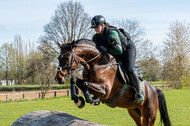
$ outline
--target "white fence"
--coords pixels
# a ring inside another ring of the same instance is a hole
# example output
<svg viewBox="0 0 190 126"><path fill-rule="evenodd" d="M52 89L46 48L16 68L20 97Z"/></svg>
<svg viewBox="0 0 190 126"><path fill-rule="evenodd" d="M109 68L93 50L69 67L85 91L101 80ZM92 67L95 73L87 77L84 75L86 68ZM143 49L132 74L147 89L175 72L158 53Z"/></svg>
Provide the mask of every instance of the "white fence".
<svg viewBox="0 0 190 126"><path fill-rule="evenodd" d="M172 88L172 86L173 85L169 84L160 85L162 84L158 85L152 85L155 87L160 89L167 90Z"/></svg>

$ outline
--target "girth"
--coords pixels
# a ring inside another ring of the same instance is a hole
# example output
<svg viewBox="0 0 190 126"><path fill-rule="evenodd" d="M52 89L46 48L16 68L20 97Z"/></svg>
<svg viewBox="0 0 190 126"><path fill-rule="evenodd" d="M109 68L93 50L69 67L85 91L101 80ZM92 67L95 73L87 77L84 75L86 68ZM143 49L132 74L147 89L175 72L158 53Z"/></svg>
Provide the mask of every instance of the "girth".
<svg viewBox="0 0 190 126"><path fill-rule="evenodd" d="M121 89L115 96L110 99L103 101L101 102L104 103L110 107L113 108L117 107L116 106L116 100L120 95L124 93L125 90L129 87L131 87L127 84L124 84L124 85Z"/></svg>

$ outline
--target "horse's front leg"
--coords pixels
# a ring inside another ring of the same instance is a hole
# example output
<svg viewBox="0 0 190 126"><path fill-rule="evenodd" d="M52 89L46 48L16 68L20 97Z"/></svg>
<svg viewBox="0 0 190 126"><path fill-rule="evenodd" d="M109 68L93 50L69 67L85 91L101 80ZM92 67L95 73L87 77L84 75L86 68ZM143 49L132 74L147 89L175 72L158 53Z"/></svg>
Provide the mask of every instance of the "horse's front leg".
<svg viewBox="0 0 190 126"><path fill-rule="evenodd" d="M81 89L85 98L87 103L89 103L93 105L99 105L100 103L100 101L98 97L97 96L91 97L91 96L89 92L89 88L90 90L91 84L87 82L86 82L83 80L73 77L72 76L72 80L74 78L76 81L77 86Z"/></svg>
<svg viewBox="0 0 190 126"><path fill-rule="evenodd" d="M70 89L71 93L71 99L74 100L74 104L79 108L83 108L85 105L84 99L80 96L78 98L77 94L78 96L78 88L76 86L76 78L74 78L72 77L70 81L71 83Z"/></svg>

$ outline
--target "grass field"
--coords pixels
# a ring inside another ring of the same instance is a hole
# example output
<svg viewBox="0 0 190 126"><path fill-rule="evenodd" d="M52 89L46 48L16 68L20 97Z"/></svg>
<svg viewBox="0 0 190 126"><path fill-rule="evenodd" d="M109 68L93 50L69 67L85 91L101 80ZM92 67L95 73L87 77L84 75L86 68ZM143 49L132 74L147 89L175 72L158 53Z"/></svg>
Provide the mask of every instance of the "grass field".
<svg viewBox="0 0 190 126"><path fill-rule="evenodd" d="M0 104L0 126L9 126L17 119L22 115L32 111L42 110L57 111L62 111L73 115L86 120L112 126L135 126L135 124L125 109L117 108L112 109L103 104L102 104L98 106L92 106L88 104L82 109L78 109L73 103L74 102L70 100L70 97L66 96L68 97L51 98L42 100L37 100L18 102L3 103L2 101ZM173 126L186 126L190 125L190 90L170 90L166 91L163 91L165 95L167 102L168 109L171 120ZM160 118L158 113L158 117L156 122L156 126L160 124L159 123Z"/></svg>

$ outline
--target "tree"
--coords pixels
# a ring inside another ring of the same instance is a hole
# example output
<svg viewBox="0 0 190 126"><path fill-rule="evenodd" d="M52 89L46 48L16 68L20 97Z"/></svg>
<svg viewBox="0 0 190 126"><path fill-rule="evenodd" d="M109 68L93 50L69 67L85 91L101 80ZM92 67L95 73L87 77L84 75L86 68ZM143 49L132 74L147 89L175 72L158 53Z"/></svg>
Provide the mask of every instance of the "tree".
<svg viewBox="0 0 190 126"><path fill-rule="evenodd" d="M56 50L58 46L57 47L57 42L62 43L67 43L73 41L71 40L76 40L82 38L86 38L90 36L92 32L92 31L90 28L90 24L91 18L87 15L89 14L85 13L83 7L80 2L76 2L70 1L69 2L65 2L59 5L56 11L54 16L52 16L50 23L44 26L44 29L45 35L41 37L42 41L46 41L50 43L49 45L51 45L51 49L57 52Z"/></svg>
<svg viewBox="0 0 190 126"><path fill-rule="evenodd" d="M190 66L189 62L190 56L190 24L183 22L176 21L172 23L171 23L169 27L169 32L166 34L167 36L163 43L164 44L162 53L163 55L163 65L164 63L163 70L163 75L164 79L171 81L172 81L173 84L175 84L176 88L180 88L182 86L182 82L184 78L190 77L188 73L189 73L188 66Z"/></svg>
<svg viewBox="0 0 190 126"><path fill-rule="evenodd" d="M25 78L25 73L26 75L25 71L26 63L25 65L26 56L24 52L23 46L24 44L20 35L16 35L14 38L14 44L13 42L14 52L14 56L13 60L14 59L13 61L15 65L16 76L17 84L22 84L24 82Z"/></svg>
<svg viewBox="0 0 190 126"><path fill-rule="evenodd" d="M31 51L29 54L29 56L27 60L26 61L26 65L27 63L26 68L26 74L27 72L26 76L28 80L28 82L30 82L32 84L38 83L40 82L36 80L38 74L37 70L38 72L38 66L37 68L39 61L38 63L38 59L40 59L41 55L41 53L36 51Z"/></svg>
<svg viewBox="0 0 190 126"><path fill-rule="evenodd" d="M2 65L2 61L0 57L0 82L3 78L3 72Z"/></svg>
<svg viewBox="0 0 190 126"><path fill-rule="evenodd" d="M0 55L1 67L2 75L1 75L3 80L4 78L6 81L6 85L8 85L8 80L10 80L10 76L9 75L11 74L10 71L11 55L12 45L7 43L3 44L0 51Z"/></svg>
<svg viewBox="0 0 190 126"><path fill-rule="evenodd" d="M159 76L161 72L161 64L156 58L152 56L151 58L142 60L140 62L139 60L139 64L138 62L139 66L141 66L141 69L143 72L144 79L151 81L156 81L158 80L160 76Z"/></svg>
<svg viewBox="0 0 190 126"><path fill-rule="evenodd" d="M45 97L47 90L49 90L52 83L55 83L56 65L55 56L56 54L51 51L53 50L50 50L50 46L48 42L47 41L43 41L41 45L38 48L41 55L40 54L38 58L36 58L35 63L36 64L33 64L35 68L35 73L39 79L41 83L41 88L42 98L46 98ZM44 48L45 47L47 48Z"/></svg>
<svg viewBox="0 0 190 126"><path fill-rule="evenodd" d="M59 54L59 50L60 48L57 44L57 42L62 43L67 43L73 41L71 40L75 40L83 38L92 38L92 29L91 31L90 26L91 16L90 18L86 12L85 12L83 7L80 2L76 2L70 1L69 2L65 2L60 4L55 11L55 13L52 17L50 22L46 25L45 24L44 29L45 35L41 37L40 41L43 45L44 50L46 48L53 53L50 54ZM57 55L53 55L56 57L57 59Z"/></svg>

